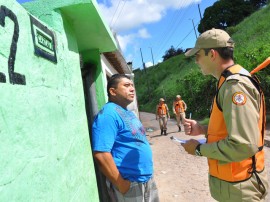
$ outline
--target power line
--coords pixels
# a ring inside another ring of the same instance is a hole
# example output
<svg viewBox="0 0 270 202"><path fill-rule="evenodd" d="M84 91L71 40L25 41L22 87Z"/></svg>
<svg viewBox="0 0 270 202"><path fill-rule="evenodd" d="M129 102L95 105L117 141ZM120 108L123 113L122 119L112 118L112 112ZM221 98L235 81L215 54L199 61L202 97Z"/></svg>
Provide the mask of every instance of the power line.
<svg viewBox="0 0 270 202"><path fill-rule="evenodd" d="M179 28L181 23L183 22L184 17L189 10L190 9L193 7L189 7L189 9L185 10L185 11L180 18L180 15L179 17L176 21L174 18L174 22L175 22L173 26L170 30L169 34L167 36L163 41L162 45L160 47L157 55L156 56L158 59L161 54L161 52L167 44L170 39L177 30L178 30L177 27Z"/></svg>
<svg viewBox="0 0 270 202"><path fill-rule="evenodd" d="M176 47L176 48L180 47L178 46L183 43L188 36L192 33L192 28L191 30L183 39ZM198 26L199 22L196 24L196 28Z"/></svg>
<svg viewBox="0 0 270 202"><path fill-rule="evenodd" d="M170 21L171 22L167 24L166 28L165 28L163 33L160 38L164 39L160 45L159 44L159 48L157 52L159 56L161 51L167 43L171 36L175 31L174 27L178 24L179 24L181 20L184 16L186 12L185 11L183 15L183 11L184 10L180 9L176 11L175 11L173 16L172 17ZM182 7L183 2L182 0L178 7Z"/></svg>
<svg viewBox="0 0 270 202"><path fill-rule="evenodd" d="M122 12L124 7L126 3L126 0L123 0L124 2L123 6L121 8L120 12L119 12L117 17L113 24L110 26L113 26L117 21Z"/></svg>
<svg viewBox="0 0 270 202"><path fill-rule="evenodd" d="M118 4L112 18L110 22L110 27L112 23L112 22L117 11L120 4L121 0L119 0L118 3Z"/></svg>
<svg viewBox="0 0 270 202"><path fill-rule="evenodd" d="M177 49L186 39L193 31L193 27L188 33L182 40L175 48ZM198 22L196 26L198 26L199 23Z"/></svg>
<svg viewBox="0 0 270 202"><path fill-rule="evenodd" d="M183 39L176 47L176 48L180 47L178 46L183 43L188 36L192 33L193 29L190 30L190 31Z"/></svg>
<svg viewBox="0 0 270 202"><path fill-rule="evenodd" d="M172 27L174 25L175 21L175 19L179 19L178 17L181 15L179 14L183 11L180 9L178 10L176 10L170 20L170 21L167 25L162 34L160 38L166 38L167 35L168 37L168 30L172 30L169 28ZM181 3L180 2L179 7L181 7Z"/></svg>

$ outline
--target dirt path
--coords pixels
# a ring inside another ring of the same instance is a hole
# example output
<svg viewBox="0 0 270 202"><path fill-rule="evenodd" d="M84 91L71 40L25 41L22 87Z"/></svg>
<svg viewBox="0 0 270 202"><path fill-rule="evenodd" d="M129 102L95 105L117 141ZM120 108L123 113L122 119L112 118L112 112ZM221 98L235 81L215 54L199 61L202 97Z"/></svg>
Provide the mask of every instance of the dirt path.
<svg viewBox="0 0 270 202"><path fill-rule="evenodd" d="M155 178L159 191L161 202L192 202L196 201L205 202L211 202L216 201L211 198L208 185L208 167L206 158L188 155L180 145L176 142L171 140L170 137L172 136L183 139L190 139L182 132L177 132L178 130L175 120L168 120L168 136L161 136L160 133L158 122L155 118L155 115L150 113L140 112L140 118L147 131L148 138L153 150ZM266 166L268 170L268 176L270 176L270 148L265 147L266 159ZM270 202L270 193L267 198L266 202ZM202 138L202 136L198 136L197 138Z"/></svg>

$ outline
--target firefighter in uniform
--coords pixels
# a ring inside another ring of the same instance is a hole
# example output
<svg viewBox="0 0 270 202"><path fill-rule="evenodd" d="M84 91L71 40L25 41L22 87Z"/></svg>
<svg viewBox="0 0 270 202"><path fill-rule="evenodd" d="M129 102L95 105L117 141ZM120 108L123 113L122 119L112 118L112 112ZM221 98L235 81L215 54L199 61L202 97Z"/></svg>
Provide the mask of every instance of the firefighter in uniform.
<svg viewBox="0 0 270 202"><path fill-rule="evenodd" d="M167 122L168 118L170 118L169 110L167 106L167 104L165 104L165 100L162 98L160 98L159 103L156 107L156 120L159 120L160 129L161 131L161 136L162 134L167 135Z"/></svg>
<svg viewBox="0 0 270 202"><path fill-rule="evenodd" d="M182 101L180 94L179 96L178 94L176 97L176 99L173 103L173 113L175 114L177 122L177 125L179 129L178 132L182 131L181 130L181 124L184 124L185 116L185 112L187 108L187 106L183 99Z"/></svg>
<svg viewBox="0 0 270 202"><path fill-rule="evenodd" d="M257 80L249 74L249 72L239 65L234 64L233 55L234 42L231 38L225 31L217 29L213 29L202 33L196 42L196 46L185 53L186 56L190 56L195 55L197 64L205 75L213 75L218 81L216 94L214 98L208 126L203 126L194 120L186 119L184 124L185 134L194 136L202 134L206 134L207 142L201 145L197 140L192 139L182 145L189 154L200 156L204 156L208 158L209 172L209 184L212 197L218 201L244 202L264 201L268 189L267 172L265 168L263 147L264 143L265 121L265 109L264 96Z"/></svg>

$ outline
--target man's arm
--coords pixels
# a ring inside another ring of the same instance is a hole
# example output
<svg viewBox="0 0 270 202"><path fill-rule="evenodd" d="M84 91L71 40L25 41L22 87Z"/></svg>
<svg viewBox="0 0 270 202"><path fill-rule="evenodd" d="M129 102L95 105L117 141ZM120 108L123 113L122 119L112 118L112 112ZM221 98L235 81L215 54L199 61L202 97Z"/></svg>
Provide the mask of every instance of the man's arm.
<svg viewBox="0 0 270 202"><path fill-rule="evenodd" d="M107 152L94 152L94 157L96 160L102 173L118 188L120 192L124 194L125 193L129 190L130 186L130 181L123 179L119 171L116 166L112 156L111 153Z"/></svg>
<svg viewBox="0 0 270 202"><path fill-rule="evenodd" d="M187 105L183 100L184 105L184 109L186 112L187 108Z"/></svg>
<svg viewBox="0 0 270 202"><path fill-rule="evenodd" d="M173 105L172 110L175 115L176 113L175 108L175 104L177 103L173 102Z"/></svg>
<svg viewBox="0 0 270 202"><path fill-rule="evenodd" d="M169 109L167 105L168 104L165 104L167 111L167 117L170 118Z"/></svg>

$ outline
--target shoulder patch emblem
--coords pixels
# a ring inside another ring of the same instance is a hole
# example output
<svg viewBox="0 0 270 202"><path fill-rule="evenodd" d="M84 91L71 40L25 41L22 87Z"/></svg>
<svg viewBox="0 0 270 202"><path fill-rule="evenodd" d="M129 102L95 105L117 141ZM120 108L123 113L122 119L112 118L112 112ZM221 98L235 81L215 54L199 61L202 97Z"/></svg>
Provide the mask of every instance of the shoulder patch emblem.
<svg viewBox="0 0 270 202"><path fill-rule="evenodd" d="M237 92L233 94L232 99L233 103L237 105L244 105L246 103L247 99L246 95L242 92Z"/></svg>

